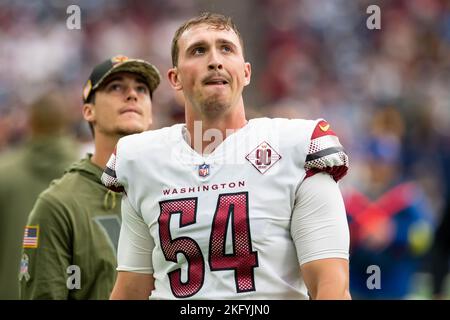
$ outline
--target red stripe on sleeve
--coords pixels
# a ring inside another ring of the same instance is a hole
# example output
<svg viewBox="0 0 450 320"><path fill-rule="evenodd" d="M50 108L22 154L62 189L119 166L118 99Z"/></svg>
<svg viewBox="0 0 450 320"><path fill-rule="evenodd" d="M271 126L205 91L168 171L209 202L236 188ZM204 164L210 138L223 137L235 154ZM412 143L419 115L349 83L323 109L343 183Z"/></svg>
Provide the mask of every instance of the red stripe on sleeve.
<svg viewBox="0 0 450 320"><path fill-rule="evenodd" d="M323 120L321 120L316 126L312 134L311 139L312 140L323 136L330 135L336 136L336 135L330 127L329 123L327 121Z"/></svg>

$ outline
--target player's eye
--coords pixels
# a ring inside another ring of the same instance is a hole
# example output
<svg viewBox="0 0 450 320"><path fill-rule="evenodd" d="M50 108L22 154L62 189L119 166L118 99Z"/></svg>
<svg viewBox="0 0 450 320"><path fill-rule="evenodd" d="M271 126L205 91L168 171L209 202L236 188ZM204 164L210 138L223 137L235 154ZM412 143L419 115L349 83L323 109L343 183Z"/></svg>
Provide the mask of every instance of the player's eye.
<svg viewBox="0 0 450 320"><path fill-rule="evenodd" d="M207 50L203 47L197 47L193 49L193 54L196 55L200 55L205 53L206 51Z"/></svg>
<svg viewBox="0 0 450 320"><path fill-rule="evenodd" d="M137 92L141 93L146 94L148 93L148 89L147 86L143 85L140 85L136 88Z"/></svg>
<svg viewBox="0 0 450 320"><path fill-rule="evenodd" d="M223 51L229 53L233 51L231 46L225 45L223 45L222 48Z"/></svg>
<svg viewBox="0 0 450 320"><path fill-rule="evenodd" d="M122 90L122 85L118 83L113 83L109 85L109 90L112 91L118 91Z"/></svg>

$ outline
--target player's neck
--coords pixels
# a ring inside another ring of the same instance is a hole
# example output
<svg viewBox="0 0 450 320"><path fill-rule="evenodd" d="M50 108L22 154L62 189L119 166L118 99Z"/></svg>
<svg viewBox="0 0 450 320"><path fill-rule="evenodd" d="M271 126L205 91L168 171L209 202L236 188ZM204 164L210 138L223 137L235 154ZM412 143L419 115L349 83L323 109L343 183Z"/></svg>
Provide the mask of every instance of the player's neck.
<svg viewBox="0 0 450 320"><path fill-rule="evenodd" d="M216 147L229 136L246 125L248 121L246 120L244 107L237 109L235 112L215 118L203 118L197 117L192 114L186 113L186 125L190 138L190 145L198 154L206 154L212 152L215 148L211 148L212 142L215 143L215 147Z"/></svg>
<svg viewBox="0 0 450 320"><path fill-rule="evenodd" d="M116 145L120 137L115 138L96 133L95 140L94 139L95 146L95 150L91 159L92 164L93 163L101 168L105 168L108 160L113 152Z"/></svg>

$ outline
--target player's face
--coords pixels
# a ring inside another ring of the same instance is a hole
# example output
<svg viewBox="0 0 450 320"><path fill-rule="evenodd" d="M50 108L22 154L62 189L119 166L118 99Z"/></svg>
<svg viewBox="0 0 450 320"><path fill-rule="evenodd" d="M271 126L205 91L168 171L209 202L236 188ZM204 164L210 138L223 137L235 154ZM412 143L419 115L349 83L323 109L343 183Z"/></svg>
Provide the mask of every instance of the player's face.
<svg viewBox="0 0 450 320"><path fill-rule="evenodd" d="M152 107L149 89L143 78L139 75L127 72L121 72L112 75L106 79L101 88L97 89L95 99L95 103L91 105L92 109L91 116L93 118L87 120L92 122L96 131L105 135L122 136L141 132L149 129L152 122Z"/></svg>
<svg viewBox="0 0 450 320"><path fill-rule="evenodd" d="M193 107L194 111L207 117L222 114L242 101L242 95L243 87L249 84L251 72L250 64L245 62L239 39L236 33L232 30L219 30L207 24L199 24L185 31L178 40L179 51L178 66L168 72L170 82L175 89L183 91L188 107Z"/></svg>

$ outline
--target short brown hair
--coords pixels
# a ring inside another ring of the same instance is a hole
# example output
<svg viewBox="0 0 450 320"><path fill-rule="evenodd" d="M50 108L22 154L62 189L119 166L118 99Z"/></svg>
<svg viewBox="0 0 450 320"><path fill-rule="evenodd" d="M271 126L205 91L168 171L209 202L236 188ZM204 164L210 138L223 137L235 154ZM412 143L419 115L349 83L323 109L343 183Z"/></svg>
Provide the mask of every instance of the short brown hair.
<svg viewBox="0 0 450 320"><path fill-rule="evenodd" d="M204 23L214 27L219 30L233 30L237 35L240 41L243 53L244 55L244 45L243 40L237 27L232 20L231 17L227 17L221 14L205 12L198 16L190 19L178 28L174 35L172 42L171 50L172 58L172 63L174 67L178 65L178 58L179 52L178 41L180 37L185 31L194 26L200 24Z"/></svg>
<svg viewBox="0 0 450 320"><path fill-rule="evenodd" d="M58 93L52 92L46 92L40 96L30 105L28 110L29 114L29 124L32 131L35 134L53 135L58 134L69 127L71 124L71 119L67 108L66 97Z"/></svg>

